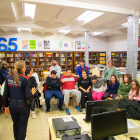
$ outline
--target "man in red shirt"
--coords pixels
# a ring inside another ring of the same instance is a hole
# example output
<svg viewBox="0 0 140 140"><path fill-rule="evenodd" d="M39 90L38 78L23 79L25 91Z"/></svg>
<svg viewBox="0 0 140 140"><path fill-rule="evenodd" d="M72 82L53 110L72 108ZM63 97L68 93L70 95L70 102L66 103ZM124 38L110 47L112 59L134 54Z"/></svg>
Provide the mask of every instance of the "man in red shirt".
<svg viewBox="0 0 140 140"><path fill-rule="evenodd" d="M64 101L66 108L66 112L69 116L70 114L70 112L68 107L69 99L69 95L77 96L76 97L76 104L77 102L76 107L76 111L77 109L80 113L81 111L81 110L79 106L79 105L81 98L81 92L75 89L75 84L78 80L78 78L76 78L70 73L72 72L69 68L66 72L66 75L63 75L60 80L62 84L62 93L64 96Z"/></svg>

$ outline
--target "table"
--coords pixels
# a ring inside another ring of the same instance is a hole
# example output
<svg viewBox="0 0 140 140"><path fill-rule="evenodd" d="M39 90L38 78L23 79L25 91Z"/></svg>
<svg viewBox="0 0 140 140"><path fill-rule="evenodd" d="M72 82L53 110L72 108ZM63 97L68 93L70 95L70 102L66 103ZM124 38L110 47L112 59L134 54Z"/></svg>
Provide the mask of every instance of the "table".
<svg viewBox="0 0 140 140"><path fill-rule="evenodd" d="M61 138L56 138L56 135L52 126L52 118L68 117L72 117L72 116L76 119L78 123L81 128L81 133L85 131L88 132L92 133L91 132L91 123L87 123L84 121L82 120L85 118L85 114L80 114L82 115L74 115L64 116L54 117L50 117L48 118L49 130L49 140L61 140ZM126 140L126 137L126 136L122 134L122 135L117 136L113 137L117 140ZM136 135L131 135L133 137L135 137L139 139L140 140L140 134L134 134ZM130 120L132 121L140 126L140 121L134 120ZM128 136L127 135L127 139L129 139L130 135ZM91 134L88 133L88 134L91 138Z"/></svg>

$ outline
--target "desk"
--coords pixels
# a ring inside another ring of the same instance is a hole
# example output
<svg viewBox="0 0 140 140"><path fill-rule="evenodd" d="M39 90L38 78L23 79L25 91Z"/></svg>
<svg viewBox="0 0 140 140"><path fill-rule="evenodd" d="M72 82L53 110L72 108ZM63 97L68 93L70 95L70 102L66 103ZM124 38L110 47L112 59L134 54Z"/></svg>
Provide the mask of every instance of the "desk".
<svg viewBox="0 0 140 140"><path fill-rule="evenodd" d="M72 116L76 119L78 123L81 128L81 133L85 131L88 132L92 133L91 132L91 125L90 123L86 123L86 122L82 120L85 118L85 114L80 114L82 115L70 115L66 117L72 117ZM48 118L49 130L49 140L63 140L60 138L56 138L56 135L52 126L52 118L59 118L64 116L59 116L61 117L50 117ZM121 135L113 137L117 140L126 140L126 136L124 135ZM138 138L140 140L140 134L134 134L136 135L131 135L127 136L127 140L128 139L129 139L128 137L132 137L130 136ZM130 120L132 121L140 126L140 121ZM88 134L90 137L92 136Z"/></svg>

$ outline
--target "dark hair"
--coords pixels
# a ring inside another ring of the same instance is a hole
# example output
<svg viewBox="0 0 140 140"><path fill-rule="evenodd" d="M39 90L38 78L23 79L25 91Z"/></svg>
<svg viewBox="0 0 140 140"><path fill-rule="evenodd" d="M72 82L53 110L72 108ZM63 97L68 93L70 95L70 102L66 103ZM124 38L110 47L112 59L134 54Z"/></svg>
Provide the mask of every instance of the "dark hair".
<svg viewBox="0 0 140 140"><path fill-rule="evenodd" d="M119 82L117 80L117 78L115 75L111 75L111 77L115 77L115 82ZM109 84L112 85L113 85L112 81L110 80L109 79Z"/></svg>
<svg viewBox="0 0 140 140"><path fill-rule="evenodd" d="M93 80L97 80L98 77L96 75L92 76L91 80L92 79Z"/></svg>
<svg viewBox="0 0 140 140"><path fill-rule="evenodd" d="M57 59L53 59L53 60L57 61Z"/></svg>
<svg viewBox="0 0 140 140"><path fill-rule="evenodd" d="M130 74L125 74L124 77L125 75L128 79L128 83L127 81L128 84L132 82L132 75ZM123 83L125 83L124 80Z"/></svg>
<svg viewBox="0 0 140 140"><path fill-rule="evenodd" d="M25 75L30 74L30 70L26 70L25 73Z"/></svg>
<svg viewBox="0 0 140 140"><path fill-rule="evenodd" d="M57 72L54 70L52 70L51 73L52 74L56 75Z"/></svg>
<svg viewBox="0 0 140 140"><path fill-rule="evenodd" d="M79 61L85 63L85 60L81 60Z"/></svg>
<svg viewBox="0 0 140 140"><path fill-rule="evenodd" d="M71 69L67 69L66 72L69 71L73 71Z"/></svg>
<svg viewBox="0 0 140 140"><path fill-rule="evenodd" d="M136 80L131 81L136 83L136 95L138 98L139 92L139 82ZM135 89L131 88L132 91Z"/></svg>
<svg viewBox="0 0 140 140"><path fill-rule="evenodd" d="M31 66L30 71L33 67L33 71L35 72L35 68L33 66L32 68Z"/></svg>
<svg viewBox="0 0 140 140"><path fill-rule="evenodd" d="M88 74L88 72L85 68L82 72L86 72L84 73Z"/></svg>

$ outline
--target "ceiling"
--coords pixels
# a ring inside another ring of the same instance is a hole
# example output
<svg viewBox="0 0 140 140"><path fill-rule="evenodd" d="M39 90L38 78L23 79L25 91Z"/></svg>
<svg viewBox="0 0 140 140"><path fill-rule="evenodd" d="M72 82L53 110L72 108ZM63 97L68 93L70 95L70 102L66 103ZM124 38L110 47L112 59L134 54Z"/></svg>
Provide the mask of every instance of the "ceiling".
<svg viewBox="0 0 140 140"><path fill-rule="evenodd" d="M127 16L126 11L130 11L135 8L140 8L140 0L66 0L63 2L64 0L59 0L57 1L61 3L53 3L54 0L51 0L52 3L50 5L49 0L43 1L45 0L0 0L0 32L11 33L19 32L17 28L31 28L31 32L32 34L41 35L50 35L57 34L59 30L72 30L68 33L64 35L67 36L71 36L75 37L79 35L84 36L84 31L89 31L90 33L95 32L104 32L103 34L99 35L100 37L116 35L117 34L124 34L128 33L126 28L120 24L127 22ZM94 10L94 5L92 10L95 11L102 11L102 8L104 13L104 14L91 21L87 23L86 24L81 21L79 21L75 20L75 19L89 9L85 7L84 6L84 5L88 7L88 5L92 7L92 4L98 4L95 8L97 10ZM26 3L24 2L32 3L36 4L36 7L34 19L32 19L29 17L25 17L24 14L22 7L22 3ZM69 5L69 4L73 4L74 5ZM106 7L106 6L110 6L111 7ZM84 4L83 6L81 5ZM122 12L125 11L124 13Z"/></svg>

